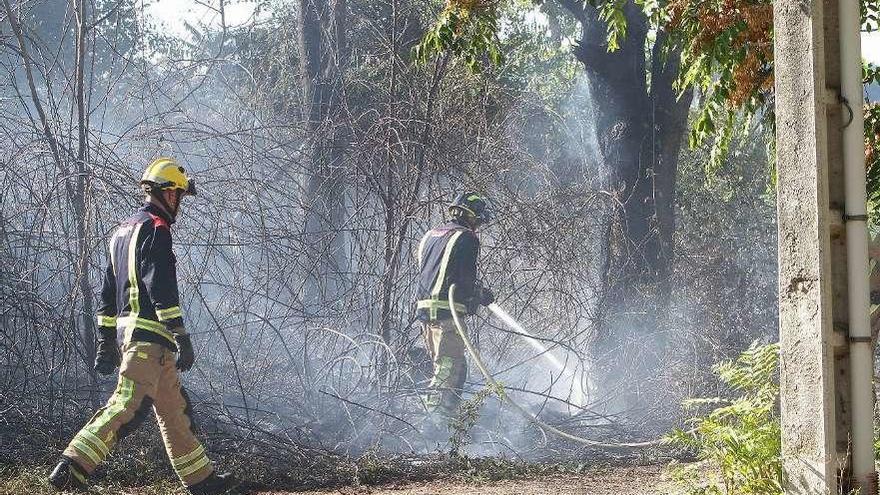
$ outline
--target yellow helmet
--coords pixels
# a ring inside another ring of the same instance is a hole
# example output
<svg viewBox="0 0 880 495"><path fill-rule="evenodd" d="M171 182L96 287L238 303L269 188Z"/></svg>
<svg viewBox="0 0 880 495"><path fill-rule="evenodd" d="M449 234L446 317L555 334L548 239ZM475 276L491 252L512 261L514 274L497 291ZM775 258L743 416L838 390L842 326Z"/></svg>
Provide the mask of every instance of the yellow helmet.
<svg viewBox="0 0 880 495"><path fill-rule="evenodd" d="M153 189L166 190L179 190L183 191L185 195L196 195L195 181L188 177L184 168L174 158L163 157L155 160L147 167L141 179L140 184L148 188L148 192Z"/></svg>

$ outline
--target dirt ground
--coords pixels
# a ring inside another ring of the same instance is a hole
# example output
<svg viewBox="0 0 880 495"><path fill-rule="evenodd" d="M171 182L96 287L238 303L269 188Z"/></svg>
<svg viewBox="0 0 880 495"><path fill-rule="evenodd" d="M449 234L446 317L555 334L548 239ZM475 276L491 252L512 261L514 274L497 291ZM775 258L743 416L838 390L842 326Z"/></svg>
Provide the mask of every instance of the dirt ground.
<svg viewBox="0 0 880 495"><path fill-rule="evenodd" d="M662 466L637 466L608 468L589 472L582 475L554 475L539 479L475 482L453 481L438 481L401 485L389 485L381 487L351 487L328 491L300 492L296 495L467 495L475 494L486 495L655 495L660 493ZM254 495L295 495L290 492L261 492Z"/></svg>
<svg viewBox="0 0 880 495"><path fill-rule="evenodd" d="M487 481L449 479L427 482L394 484L379 486L346 487L333 490L299 492L277 491L240 491L249 495L467 495L474 494L497 495L660 495L666 492L661 489L663 482L663 466L618 466L592 469L583 474L559 474L515 480ZM45 480L49 470L41 468L20 472L17 476L5 477L0 469L0 495L57 495ZM94 486L88 494L163 495L184 495L184 491L173 478L157 484L141 487L132 487L104 482L99 486Z"/></svg>

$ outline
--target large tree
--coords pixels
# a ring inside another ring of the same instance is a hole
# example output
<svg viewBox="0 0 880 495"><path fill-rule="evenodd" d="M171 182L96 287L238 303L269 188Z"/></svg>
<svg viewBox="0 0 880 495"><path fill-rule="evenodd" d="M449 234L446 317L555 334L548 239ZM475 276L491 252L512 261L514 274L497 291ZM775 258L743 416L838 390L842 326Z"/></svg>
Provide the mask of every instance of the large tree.
<svg viewBox="0 0 880 495"><path fill-rule="evenodd" d="M619 235L612 237L607 278L624 288L643 282L666 282L672 253L672 236L674 229L674 205L679 151L685 134L692 92L687 90L680 95L674 87L679 67L679 52L675 47L665 52L667 36L661 32L652 40L648 40L650 27L645 10L627 1L621 12L627 27L626 37L622 39L617 50L609 51L605 22L596 7L580 1L560 0L560 4L576 19L582 28L582 34L573 54L582 65L591 96L599 147L599 158L609 170L609 185L620 207L615 226Z"/></svg>
<svg viewBox="0 0 880 495"><path fill-rule="evenodd" d="M307 142L304 147L307 151L310 165L302 201L305 213L304 227L306 250L312 254L312 269L308 272L303 297L307 308L314 308L316 304L335 300L344 287L346 267L343 228L345 209L344 167L345 125L341 117L343 71L348 62L349 52L346 22L348 9L346 0L300 0L299 33L301 88L303 105L302 114L306 127Z"/></svg>

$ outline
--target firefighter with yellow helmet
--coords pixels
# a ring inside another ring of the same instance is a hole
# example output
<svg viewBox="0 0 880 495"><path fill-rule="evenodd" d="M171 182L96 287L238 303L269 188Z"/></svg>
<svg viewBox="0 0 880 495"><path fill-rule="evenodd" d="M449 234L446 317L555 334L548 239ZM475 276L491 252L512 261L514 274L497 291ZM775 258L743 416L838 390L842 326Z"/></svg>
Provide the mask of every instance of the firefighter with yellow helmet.
<svg viewBox="0 0 880 495"><path fill-rule="evenodd" d="M145 204L117 228L110 241L110 262L105 270L97 315L99 333L94 370L107 376L120 367L116 389L106 403L71 441L49 478L50 483L60 490L87 488L87 479L107 456L117 442L135 429L153 409L155 414L171 464L182 483L194 494L212 494L226 492L232 480L229 474L216 474L203 446L193 433L188 396L180 382L179 371L187 371L193 366L195 357L190 337L185 329L180 306L171 233L183 197L196 194L195 185L181 165L173 158L158 158L147 167L140 182L146 196ZM122 351L117 344L117 330L122 333Z"/></svg>
<svg viewBox="0 0 880 495"><path fill-rule="evenodd" d="M428 413L447 419L455 416L462 398L462 390L467 374L464 344L455 327L450 310L454 310L461 314L475 314L479 305L490 305L494 300L494 295L478 281L477 272L480 244L476 230L492 218L488 200L479 194L469 192L460 194L450 204L448 209L452 218L448 223L429 230L421 240L418 250L419 274L416 306L418 317L421 321L427 351L433 362L433 376L423 399ZM454 308L450 308L448 297L449 287L456 284L456 299Z"/></svg>

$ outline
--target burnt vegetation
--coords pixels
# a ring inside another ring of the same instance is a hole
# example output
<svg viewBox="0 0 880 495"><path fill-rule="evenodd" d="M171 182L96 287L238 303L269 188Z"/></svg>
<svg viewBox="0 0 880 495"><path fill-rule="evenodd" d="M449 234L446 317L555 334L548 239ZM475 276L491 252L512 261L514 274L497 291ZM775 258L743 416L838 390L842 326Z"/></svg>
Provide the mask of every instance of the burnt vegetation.
<svg viewBox="0 0 880 495"><path fill-rule="evenodd" d="M251 17L229 22L232 3L211 1L206 24L193 18L181 35L160 24L139 1L3 0L0 19L0 144L0 374L0 467L11 476L24 466L49 464L115 384L94 374L94 296L107 255L106 241L116 222L141 203L136 179L152 157L173 154L199 182L200 196L185 204L174 233L185 320L198 353L196 368L184 376L203 435L220 460L259 483L311 487L421 479L467 471L489 476L543 473L547 466L524 461L558 462L575 472L589 462L645 459L561 442L519 419L490 394L470 417L455 457L422 435L419 393L431 374L414 311L415 251L421 234L443 218L446 200L463 188L491 196L499 218L482 233L482 277L504 307L565 365L561 374L515 332L484 312L471 322L472 339L499 382L541 420L582 437L611 442L656 438L681 421L680 400L715 393L721 387L708 366L776 333L775 222L768 155L758 139L732 137L723 167L707 171L708 150L685 148L691 93L674 91L679 55L661 59L662 39L646 54L649 31L645 14L629 10L630 34L619 53L607 54L605 26L590 8L563 1L540 4L483 2L501 17L497 41L504 57L478 71L450 51L418 62L416 49L444 6L431 0L259 2ZM154 426L146 425L120 445L103 472L134 483L133 464L150 480L171 476ZM486 385L473 369L466 388L477 395ZM736 76L755 91L768 83Z"/></svg>

